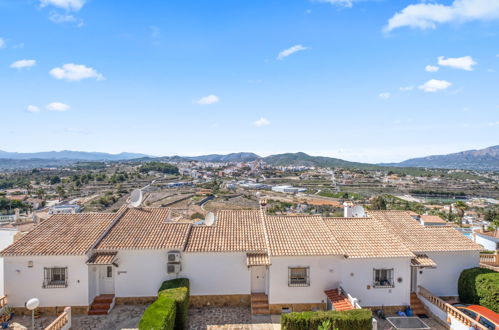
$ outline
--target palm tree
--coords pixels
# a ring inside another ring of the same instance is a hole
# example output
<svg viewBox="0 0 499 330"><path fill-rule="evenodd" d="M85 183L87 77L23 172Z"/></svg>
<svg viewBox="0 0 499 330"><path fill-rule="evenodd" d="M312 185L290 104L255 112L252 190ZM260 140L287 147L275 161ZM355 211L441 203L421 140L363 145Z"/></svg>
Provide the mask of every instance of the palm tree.
<svg viewBox="0 0 499 330"><path fill-rule="evenodd" d="M459 224L461 228L463 224L463 219L465 211L466 210L468 209L468 205L462 201L457 201L454 205L455 209L456 208L459 219Z"/></svg>

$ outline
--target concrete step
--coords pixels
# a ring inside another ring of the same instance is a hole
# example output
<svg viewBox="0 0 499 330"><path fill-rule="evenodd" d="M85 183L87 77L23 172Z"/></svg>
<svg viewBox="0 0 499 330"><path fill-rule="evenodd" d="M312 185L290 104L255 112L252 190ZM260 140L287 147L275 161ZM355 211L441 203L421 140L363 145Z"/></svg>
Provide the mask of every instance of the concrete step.
<svg viewBox="0 0 499 330"><path fill-rule="evenodd" d="M267 308L268 310L269 306L267 302L252 302L251 305L252 308Z"/></svg>
<svg viewBox="0 0 499 330"><path fill-rule="evenodd" d="M108 310L106 309L93 309L95 310L90 310L88 313L88 315L106 315L108 314Z"/></svg>
<svg viewBox="0 0 499 330"><path fill-rule="evenodd" d="M109 303L94 303L92 304L90 309L104 309L108 310L109 309L111 304Z"/></svg>
<svg viewBox="0 0 499 330"><path fill-rule="evenodd" d="M255 315L266 315L270 314L270 312L268 308L252 308L252 314Z"/></svg>

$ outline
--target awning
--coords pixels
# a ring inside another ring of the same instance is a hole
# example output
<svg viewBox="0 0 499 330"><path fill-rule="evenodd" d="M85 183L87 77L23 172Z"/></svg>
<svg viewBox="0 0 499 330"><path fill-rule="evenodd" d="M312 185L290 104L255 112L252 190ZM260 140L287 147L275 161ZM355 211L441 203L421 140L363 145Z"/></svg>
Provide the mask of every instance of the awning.
<svg viewBox="0 0 499 330"><path fill-rule="evenodd" d="M247 265L248 267L253 266L267 266L271 264L267 253L247 253Z"/></svg>
<svg viewBox="0 0 499 330"><path fill-rule="evenodd" d="M423 267L435 267L437 266L436 262L435 262L425 254L417 254L415 259L411 259L411 264L412 266Z"/></svg>
<svg viewBox="0 0 499 330"><path fill-rule="evenodd" d="M110 265L115 263L117 252L99 252L95 253L90 257L86 263L90 265Z"/></svg>

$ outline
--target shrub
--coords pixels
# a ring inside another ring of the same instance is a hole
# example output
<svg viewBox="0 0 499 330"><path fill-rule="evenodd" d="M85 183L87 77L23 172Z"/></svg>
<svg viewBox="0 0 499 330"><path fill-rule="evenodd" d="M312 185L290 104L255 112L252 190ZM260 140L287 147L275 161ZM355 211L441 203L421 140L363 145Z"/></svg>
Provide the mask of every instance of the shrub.
<svg viewBox="0 0 499 330"><path fill-rule="evenodd" d="M497 273L492 270L483 268L475 268L465 269L460 275L458 282L458 290L459 298L462 303L475 304L480 304L480 298L477 293L476 282L479 275L491 273Z"/></svg>
<svg viewBox="0 0 499 330"><path fill-rule="evenodd" d="M185 278L180 278L163 282L158 292L158 297L166 297L173 300L176 305L175 330L184 330L188 328L188 320L189 298L189 280Z"/></svg>
<svg viewBox="0 0 499 330"><path fill-rule="evenodd" d="M499 314L499 275L498 271L493 273L481 274L476 277L476 291L479 298L479 304Z"/></svg>
<svg viewBox="0 0 499 330"><path fill-rule="evenodd" d="M372 314L370 310L366 309L354 309L356 310L340 311L329 311L307 312L283 314L281 317L281 326L283 330L300 330L317 329L327 321L333 329L344 330L361 330L372 329Z"/></svg>
<svg viewBox="0 0 499 330"><path fill-rule="evenodd" d="M175 301L172 298L160 296L146 309L140 321L138 326L139 330L173 330L175 325L176 305Z"/></svg>

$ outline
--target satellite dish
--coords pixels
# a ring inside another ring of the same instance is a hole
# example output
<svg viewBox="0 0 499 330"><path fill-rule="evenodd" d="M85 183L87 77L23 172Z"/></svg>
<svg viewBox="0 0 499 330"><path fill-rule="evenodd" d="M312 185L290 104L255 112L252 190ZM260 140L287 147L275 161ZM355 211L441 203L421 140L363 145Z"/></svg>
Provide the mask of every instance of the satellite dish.
<svg viewBox="0 0 499 330"><path fill-rule="evenodd" d="M143 197L142 190L140 189L136 189L132 191L130 199L130 206L134 207L138 207L141 205Z"/></svg>
<svg viewBox="0 0 499 330"><path fill-rule="evenodd" d="M205 225L208 226L212 226L215 222L216 218L214 214L211 212L210 212L206 215L205 220Z"/></svg>
<svg viewBox="0 0 499 330"><path fill-rule="evenodd" d="M31 299L27 301L25 305L28 310L33 310L37 308L39 306L40 302L38 298L31 298Z"/></svg>
<svg viewBox="0 0 499 330"><path fill-rule="evenodd" d="M363 207L361 206L355 206L352 210L352 216L355 217L365 217L365 211Z"/></svg>

